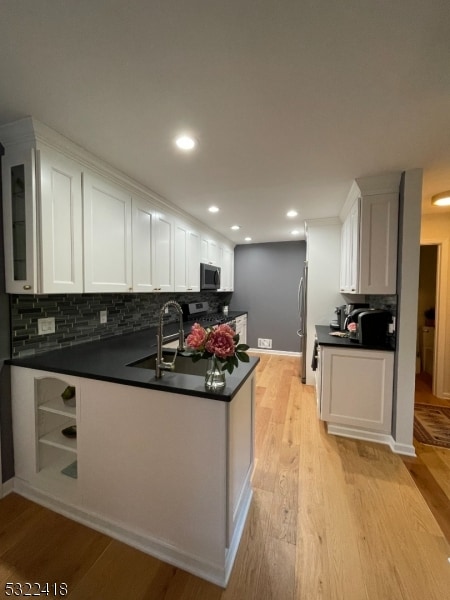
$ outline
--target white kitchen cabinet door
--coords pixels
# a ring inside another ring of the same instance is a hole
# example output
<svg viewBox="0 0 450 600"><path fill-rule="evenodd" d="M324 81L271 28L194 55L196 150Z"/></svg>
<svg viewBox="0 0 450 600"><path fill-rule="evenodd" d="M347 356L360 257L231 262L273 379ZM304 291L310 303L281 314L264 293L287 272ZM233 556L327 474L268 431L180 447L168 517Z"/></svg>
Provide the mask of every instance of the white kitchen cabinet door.
<svg viewBox="0 0 450 600"><path fill-rule="evenodd" d="M243 344L247 344L247 315L243 315L236 317L236 332L239 336L239 343Z"/></svg>
<svg viewBox="0 0 450 600"><path fill-rule="evenodd" d="M213 239L205 235L201 237L201 262L214 265L219 267L219 248L217 242Z"/></svg>
<svg viewBox="0 0 450 600"><path fill-rule="evenodd" d="M174 288L176 292L196 292L200 290L200 237L198 233L191 230L189 225L178 220L175 222L174 245Z"/></svg>
<svg viewBox="0 0 450 600"><path fill-rule="evenodd" d="M37 154L37 168L41 215L40 222L41 231L40 242L41 291L45 293L83 293L83 268L82 193L81 184L82 174L80 165L60 154L46 149L40 149Z"/></svg>
<svg viewBox="0 0 450 600"><path fill-rule="evenodd" d="M91 173L83 173L84 222L84 246L85 292L129 292L132 288L132 278L131 271L132 267L131 220L131 195L123 189Z"/></svg>
<svg viewBox="0 0 450 600"><path fill-rule="evenodd" d="M379 194L365 197L361 205L360 232L361 240L360 253L359 293L368 294L396 294L397 262L398 200L398 194L392 193L390 194Z"/></svg>
<svg viewBox="0 0 450 600"><path fill-rule="evenodd" d="M167 292L174 291L174 224L173 219L170 215L156 212L154 218L154 236L155 240L154 251L154 268L155 282L154 291L158 291Z"/></svg>
<svg viewBox="0 0 450 600"><path fill-rule="evenodd" d="M81 167L61 154L49 149L36 150L32 146L23 150L9 151L3 162L3 175L6 289L10 293L79 293L83 291Z"/></svg>
<svg viewBox="0 0 450 600"><path fill-rule="evenodd" d="M357 199L354 203L342 226L341 251L340 289L342 293L356 293L358 289L359 277L359 205L360 199Z"/></svg>
<svg viewBox="0 0 450 600"><path fill-rule="evenodd" d="M151 204L147 201L141 198L133 197L132 204L132 233L133 255L133 292L152 292L154 288L154 227L155 211Z"/></svg>
<svg viewBox="0 0 450 600"><path fill-rule="evenodd" d="M233 291L234 287L234 250L226 246L224 246L219 248L220 253L221 279L221 286L219 291Z"/></svg>
<svg viewBox="0 0 450 600"><path fill-rule="evenodd" d="M328 346L321 346L321 361L322 380L321 397L321 419L330 423L344 425L365 430L387 433L391 433L392 413L393 376L394 352L378 351L360 349L351 349Z"/></svg>
<svg viewBox="0 0 450 600"><path fill-rule="evenodd" d="M34 148L23 149L8 151L2 159L3 209L4 232L5 272L5 283L7 292L17 294L38 294L37 241L37 222L35 156Z"/></svg>

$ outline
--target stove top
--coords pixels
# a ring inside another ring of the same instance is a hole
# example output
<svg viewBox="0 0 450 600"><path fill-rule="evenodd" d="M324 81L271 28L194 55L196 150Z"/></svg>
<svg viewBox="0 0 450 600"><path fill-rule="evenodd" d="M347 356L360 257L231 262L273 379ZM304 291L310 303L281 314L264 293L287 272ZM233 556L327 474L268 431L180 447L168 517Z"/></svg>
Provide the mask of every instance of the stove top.
<svg viewBox="0 0 450 600"><path fill-rule="evenodd" d="M183 305L183 313L185 321L192 322L198 322L206 324L211 323L222 323L230 320L227 316L222 313L214 312L209 312L209 306L208 302L198 302L196 303L191 303Z"/></svg>

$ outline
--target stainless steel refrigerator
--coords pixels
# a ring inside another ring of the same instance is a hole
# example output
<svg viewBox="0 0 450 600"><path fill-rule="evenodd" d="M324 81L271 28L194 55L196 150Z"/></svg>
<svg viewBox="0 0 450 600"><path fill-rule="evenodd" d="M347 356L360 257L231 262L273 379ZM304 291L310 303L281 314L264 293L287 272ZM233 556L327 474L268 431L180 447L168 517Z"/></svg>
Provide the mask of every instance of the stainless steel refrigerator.
<svg viewBox="0 0 450 600"><path fill-rule="evenodd" d="M305 260L302 276L300 278L298 289L298 304L299 326L297 333L300 339L300 350L301 354L300 375L302 383L306 383L306 356L307 334L307 291L308 269L308 264Z"/></svg>

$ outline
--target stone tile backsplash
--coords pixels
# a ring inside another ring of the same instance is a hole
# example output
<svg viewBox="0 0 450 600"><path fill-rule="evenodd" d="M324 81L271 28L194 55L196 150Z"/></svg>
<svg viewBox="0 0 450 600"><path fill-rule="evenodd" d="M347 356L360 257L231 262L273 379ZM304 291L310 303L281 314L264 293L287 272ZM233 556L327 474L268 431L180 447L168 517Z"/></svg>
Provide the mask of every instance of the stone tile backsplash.
<svg viewBox="0 0 450 600"><path fill-rule="evenodd" d="M71 294L33 296L29 295L11 295L12 357L26 356L86 342L140 330L157 325L160 309L167 300L174 299L180 303L199 301L209 301L210 311L219 312L223 304L229 303L231 293L202 292L194 294L178 294L172 293L150 294ZM38 318L55 317L55 334L38 335ZM100 324L99 312L106 309L108 318L106 324Z"/></svg>

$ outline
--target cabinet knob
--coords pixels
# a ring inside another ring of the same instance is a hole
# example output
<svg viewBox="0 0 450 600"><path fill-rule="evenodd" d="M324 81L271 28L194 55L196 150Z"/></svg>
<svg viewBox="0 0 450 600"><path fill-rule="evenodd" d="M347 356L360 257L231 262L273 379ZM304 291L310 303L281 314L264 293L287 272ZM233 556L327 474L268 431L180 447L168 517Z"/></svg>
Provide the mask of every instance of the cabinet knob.
<svg viewBox="0 0 450 600"><path fill-rule="evenodd" d="M25 290L29 290L33 289L31 287L31 285L27 285L29 284L23 286L24 291Z"/></svg>

